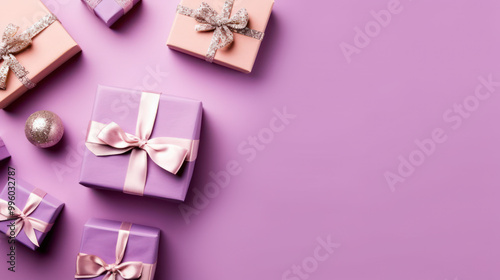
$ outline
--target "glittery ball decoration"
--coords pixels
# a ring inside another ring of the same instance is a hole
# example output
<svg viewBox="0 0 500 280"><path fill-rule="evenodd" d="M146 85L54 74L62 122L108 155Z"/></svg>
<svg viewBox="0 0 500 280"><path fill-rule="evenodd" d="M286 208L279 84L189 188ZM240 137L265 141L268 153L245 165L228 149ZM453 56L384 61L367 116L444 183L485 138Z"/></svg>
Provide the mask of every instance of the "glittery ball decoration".
<svg viewBox="0 0 500 280"><path fill-rule="evenodd" d="M35 146L41 148L46 148L51 147L57 144L61 139L64 133L64 127L61 119L55 113L48 111L37 111L30 116L27 120L25 126L25 134L28 140Z"/></svg>

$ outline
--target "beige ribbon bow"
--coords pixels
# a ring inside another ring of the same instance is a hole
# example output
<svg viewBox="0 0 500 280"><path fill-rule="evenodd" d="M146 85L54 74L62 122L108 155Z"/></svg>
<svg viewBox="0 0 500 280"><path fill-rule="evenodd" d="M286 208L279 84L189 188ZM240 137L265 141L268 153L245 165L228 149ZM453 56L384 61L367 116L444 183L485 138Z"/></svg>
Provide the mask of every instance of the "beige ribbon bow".
<svg viewBox="0 0 500 280"><path fill-rule="evenodd" d="M80 253L77 257L77 270L75 276L76 279L85 278L95 278L105 273L103 280L113 280L117 279L117 275L119 275L124 279L137 279L141 278L143 271L145 265L141 262L129 262L121 263L125 253L132 224L124 222L122 224L118 234L118 238L116 246L116 260L114 264L107 264L104 260L97 256Z"/></svg>
<svg viewBox="0 0 500 280"><path fill-rule="evenodd" d="M9 24L6 28L2 36L2 39L0 43L0 56L3 61L2 65L0 68L0 89L5 90L6 88L6 83L9 70L12 70L21 83L28 88L33 88L36 84L31 81L28 77L29 72L21 65L14 55L23 51L31 45L33 36L34 37L58 19L52 14L48 14L33 25L21 33L17 34L19 27L12 24Z"/></svg>
<svg viewBox="0 0 500 280"><path fill-rule="evenodd" d="M110 156L122 154L131 151L128 169L126 175L124 186L124 192L130 194L143 196L147 180L148 166L148 157L152 159L154 163L163 169L173 174L177 174L185 161L195 161L199 144L199 140L168 137L151 138L152 131L156 120L157 112L160 102L160 94L144 92L142 92L136 128L136 135L128 134L117 123L104 124L96 122L91 122L88 133L86 145L89 150L97 156Z"/></svg>
<svg viewBox="0 0 500 280"><path fill-rule="evenodd" d="M226 0L224 6L222 13L220 15L211 7L207 3L203 2L198 9L194 10L181 5L178 6L177 11L180 14L192 17L201 24L195 25L195 30L201 32L214 31L214 33L205 60L212 63L217 50L225 47L229 45L234 41L234 37L233 33L237 33L260 40L264 38L264 33L247 27L249 20L249 14L245 8L240 9L236 14L230 17L231 11L234 4L234 0Z"/></svg>
<svg viewBox="0 0 500 280"><path fill-rule="evenodd" d="M35 229L41 232L47 232L51 229L52 225L38 219L29 216L37 209L43 198L46 194L45 192L39 189L35 189L29 196L26 203L25 207L22 211L15 205L10 206L13 210L9 210L9 203L4 200L0 200L0 221L14 220L14 228L15 236L17 236L23 228L25 233L29 239L35 246L40 247L35 233ZM7 235L10 235L9 231L7 231Z"/></svg>

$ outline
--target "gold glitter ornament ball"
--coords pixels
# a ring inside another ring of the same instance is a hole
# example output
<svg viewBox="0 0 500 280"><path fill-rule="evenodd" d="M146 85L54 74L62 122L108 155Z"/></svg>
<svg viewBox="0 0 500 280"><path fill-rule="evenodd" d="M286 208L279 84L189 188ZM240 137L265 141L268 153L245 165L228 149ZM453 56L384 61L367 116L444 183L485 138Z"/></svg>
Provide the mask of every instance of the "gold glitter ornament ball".
<svg viewBox="0 0 500 280"><path fill-rule="evenodd" d="M48 111L37 111L30 116L27 120L25 126L25 134L28 140L35 146L41 148L46 148L51 147L57 144L61 139L64 133L64 127L61 119L55 113Z"/></svg>

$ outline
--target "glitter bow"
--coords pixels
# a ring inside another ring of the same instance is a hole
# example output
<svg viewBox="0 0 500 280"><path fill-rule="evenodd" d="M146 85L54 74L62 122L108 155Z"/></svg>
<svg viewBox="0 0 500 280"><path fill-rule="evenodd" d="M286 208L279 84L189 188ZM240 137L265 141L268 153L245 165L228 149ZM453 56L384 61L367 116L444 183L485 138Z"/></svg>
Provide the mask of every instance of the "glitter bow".
<svg viewBox="0 0 500 280"><path fill-rule="evenodd" d="M39 189L35 189L29 196L22 212L16 205L11 205L6 201L0 199L0 221L14 220L14 228L15 236L17 236L23 228L25 233L31 242L39 248L39 244L35 233L35 229L41 232L47 232L51 229L52 225L38 219L29 216L38 208L38 207L46 193ZM6 235L10 236L9 230Z"/></svg>
<svg viewBox="0 0 500 280"><path fill-rule="evenodd" d="M88 133L86 145L89 150L97 156L111 156L131 152L127 173L124 185L124 192L136 195L143 195L146 183L148 166L148 156L161 168L173 174L177 174L185 161L194 161L198 150L199 141L190 139L167 137L150 138L154 125L160 100L160 94L144 92L142 92L136 129L136 135L128 134L117 124L113 122L106 124L95 122L91 122Z"/></svg>
<svg viewBox="0 0 500 280"><path fill-rule="evenodd" d="M214 33L206 57L206 61L212 62L218 49L224 48L229 45L234 41L234 37L233 33L238 33L258 40L262 40L264 36L264 33L247 27L249 20L249 16L247 10L244 8L240 9L236 14L230 17L231 11L235 0L226 0L221 15L220 15L211 7L207 3L203 2L198 9L194 10L181 5L177 6L177 12L180 14L192 17L201 24L195 25L195 30L201 32L214 31Z"/></svg>
<svg viewBox="0 0 500 280"><path fill-rule="evenodd" d="M134 4L133 5L133 0L113 0L123 9L124 13L126 13L131 10ZM85 3L91 11L92 10L95 14L95 8L104 0L84 0Z"/></svg>
<svg viewBox="0 0 500 280"><path fill-rule="evenodd" d="M76 271L75 278L79 279L82 278L94 278L104 274L103 280L115 280L119 274L124 279L140 279L143 273L144 266L146 265L141 262L122 262L127 244L132 224L123 222L118 233L118 237L115 254L116 259L114 264L107 264L104 260L97 256L80 253L77 257Z"/></svg>
<svg viewBox="0 0 500 280"><path fill-rule="evenodd" d="M29 72L21 65L14 55L23 51L30 46L34 37L58 19L52 14L48 14L33 25L21 33L17 34L19 27L13 24L9 24L6 28L2 36L2 40L0 43L0 56L3 60L3 64L0 68L0 89L5 90L6 88L6 82L9 70L12 70L21 83L28 88L33 88L36 84L31 81L28 77Z"/></svg>

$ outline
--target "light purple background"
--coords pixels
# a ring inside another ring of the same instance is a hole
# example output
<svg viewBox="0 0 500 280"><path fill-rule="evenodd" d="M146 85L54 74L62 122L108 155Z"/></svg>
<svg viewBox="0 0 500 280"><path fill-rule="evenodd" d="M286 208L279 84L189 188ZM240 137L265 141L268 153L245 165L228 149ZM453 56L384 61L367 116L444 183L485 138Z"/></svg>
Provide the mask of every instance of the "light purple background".
<svg viewBox="0 0 500 280"><path fill-rule="evenodd" d="M353 44L356 26L363 28L372 18L370 11L386 8L390 0L277 1L253 74L246 75L169 50L165 45L177 5L176 1L147 0L142 2L112 29L108 28L78 0L44 0L83 49L83 53L58 70L7 110L0 113L0 133L13 156L10 162L2 164L2 181L9 165L16 167L19 176L41 187L67 204L41 252L18 247L18 272L10 274L4 261L7 245L6 238L0 238L1 279L72 279L83 226L89 217L123 220L159 227L162 231L157 280L280 279L295 264L310 263L321 238L330 237L341 246L308 275L308 279L393 280L497 279L500 275L500 171L500 131L498 127L500 98L496 93L486 100L455 130L443 118L444 112L474 93L479 75L500 80L500 2L493 0L474 1L458 0L401 0L402 10L349 63L338 46L343 42ZM100 84L161 91L204 101L204 113L200 153L186 205L191 206L196 191L213 181L208 173L224 170L228 161L238 161L242 171L187 224L174 203L85 188L77 184L81 158L78 154L90 116L96 87ZM24 121L32 112L43 109L55 111L66 124L66 136L58 148L50 150L35 149L24 137ZM421 166L392 192L383 176L386 171L397 172L400 154L407 158L416 147L414 140L428 138L436 128L442 128L448 137ZM250 163L237 149L249 137L265 130L274 116L273 107L297 115ZM156 81L149 78L149 70L158 67L169 75ZM54 168L58 164L67 166L67 171L59 180Z"/></svg>

